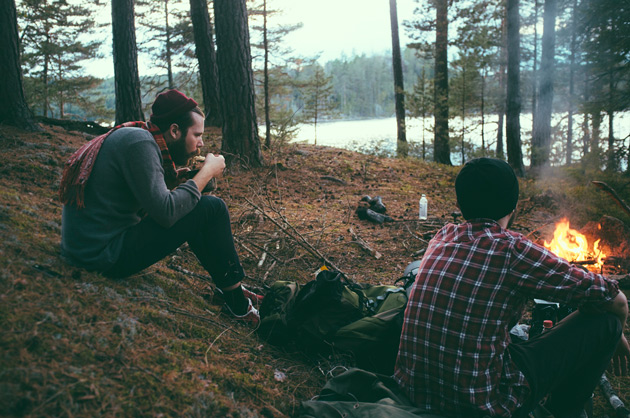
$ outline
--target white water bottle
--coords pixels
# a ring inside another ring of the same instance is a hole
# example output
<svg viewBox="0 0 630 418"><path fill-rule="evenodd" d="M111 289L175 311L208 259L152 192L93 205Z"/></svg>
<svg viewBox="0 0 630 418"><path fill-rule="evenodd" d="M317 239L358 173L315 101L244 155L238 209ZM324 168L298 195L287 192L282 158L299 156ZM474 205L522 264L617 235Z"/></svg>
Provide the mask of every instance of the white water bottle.
<svg viewBox="0 0 630 418"><path fill-rule="evenodd" d="M428 201L425 195L426 194L422 194L420 199L419 202L419 219L421 220L425 220L427 219L428 207Z"/></svg>

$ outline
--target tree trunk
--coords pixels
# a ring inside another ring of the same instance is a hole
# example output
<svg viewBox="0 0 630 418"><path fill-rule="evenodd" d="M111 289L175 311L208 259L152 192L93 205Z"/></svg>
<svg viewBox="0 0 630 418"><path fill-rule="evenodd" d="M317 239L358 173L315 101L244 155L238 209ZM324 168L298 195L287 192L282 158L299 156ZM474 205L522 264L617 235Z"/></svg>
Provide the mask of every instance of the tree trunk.
<svg viewBox="0 0 630 418"><path fill-rule="evenodd" d="M223 130L222 151L226 153L226 161L229 166L234 166L238 160L239 166L252 167L263 166L263 159L258 132L255 109L255 97L246 4L246 0L215 0L214 5L216 25L217 47L217 60L219 76L223 117Z"/></svg>
<svg viewBox="0 0 630 418"><path fill-rule="evenodd" d="M221 112L219 87L215 48L213 38L213 29L210 21L207 0L190 0L191 16L192 21L196 55L199 63L199 70L206 117L205 122L205 126L222 127L222 116Z"/></svg>
<svg viewBox="0 0 630 418"><path fill-rule="evenodd" d="M165 33L166 37L165 48L165 55L167 62L167 70L168 84L168 88L171 89L175 88L174 85L172 66L172 59L171 36L171 29L169 25L169 18L168 0L164 0L165 26Z"/></svg>
<svg viewBox="0 0 630 418"><path fill-rule="evenodd" d="M497 158L503 159L504 157L503 137L504 129L504 119L506 108L506 78L507 56L507 24L505 14L502 20L502 36L500 54L499 83L499 90L498 119L496 153ZM507 6L506 8L506 15L507 13Z"/></svg>
<svg viewBox="0 0 630 418"><path fill-rule="evenodd" d="M264 89L264 101L265 123L265 145L267 149L271 148L271 131L270 108L269 85L269 51L267 25L267 0L263 0L263 37L264 59L264 66L263 73L264 81L263 79Z"/></svg>
<svg viewBox="0 0 630 418"><path fill-rule="evenodd" d="M116 124L132 121L144 121L141 98L137 59L137 52L134 17L134 0L112 0L112 21L113 43L113 53L115 80L116 106Z"/></svg>
<svg viewBox="0 0 630 418"><path fill-rule="evenodd" d="M507 53L508 57L507 70L507 84L506 141L508 158L508 162L514 170L517 176L524 176L525 172L523 163L520 133L520 114L521 108L520 85L520 29L519 0L507 0Z"/></svg>
<svg viewBox="0 0 630 418"><path fill-rule="evenodd" d="M3 74L0 78L0 124L8 124L32 132L42 131L42 129L35 121L32 114L27 105L23 89L19 55L19 43L15 2L11 0L0 1L0 40L0 74Z"/></svg>
<svg viewBox="0 0 630 418"><path fill-rule="evenodd" d="M448 41L448 0L438 0L435 2L436 12L436 34L435 57L435 94L434 109L435 126L434 149L434 160L439 163L451 165L449 138L449 117L448 96L449 92L448 79L448 57L447 53Z"/></svg>
<svg viewBox="0 0 630 418"><path fill-rule="evenodd" d="M534 42L533 57L532 80L532 102L531 106L532 124L532 135L535 128L535 115L537 104L537 97L538 75L537 71L538 47L538 24L538 12L539 4L538 0L534 0Z"/></svg>
<svg viewBox="0 0 630 418"><path fill-rule="evenodd" d="M481 140L482 156L486 156L485 133L485 94L486 72L485 68L481 80L481 93L480 102L481 124Z"/></svg>
<svg viewBox="0 0 630 418"><path fill-rule="evenodd" d="M619 166L615 149L614 126L613 122L614 116L614 97L615 85L613 71L611 68L608 73L609 77L609 101L607 113L608 117L608 158L607 171L613 172L618 170Z"/></svg>
<svg viewBox="0 0 630 418"><path fill-rule="evenodd" d="M571 28L570 56L569 79L569 98L567 142L566 155L566 165L572 165L573 143L573 129L574 97L574 91L575 65L576 43L576 36L577 0L574 0L573 4Z"/></svg>
<svg viewBox="0 0 630 418"><path fill-rule="evenodd" d="M397 125L397 136L399 153L402 150L402 155L406 156L407 152L407 148L404 144L406 140L405 111L404 100L404 89L402 65L398 26L397 8L397 4L396 0L389 0L390 10L390 18L392 41L392 55L395 98L395 106Z"/></svg>
<svg viewBox="0 0 630 418"><path fill-rule="evenodd" d="M532 167L535 171L542 167L549 165L549 160L551 141L551 124L554 82L555 58L555 25L557 10L557 0L545 0L544 11L544 20L542 44L542 52L540 78L539 97L538 104L535 115L535 129L532 136Z"/></svg>

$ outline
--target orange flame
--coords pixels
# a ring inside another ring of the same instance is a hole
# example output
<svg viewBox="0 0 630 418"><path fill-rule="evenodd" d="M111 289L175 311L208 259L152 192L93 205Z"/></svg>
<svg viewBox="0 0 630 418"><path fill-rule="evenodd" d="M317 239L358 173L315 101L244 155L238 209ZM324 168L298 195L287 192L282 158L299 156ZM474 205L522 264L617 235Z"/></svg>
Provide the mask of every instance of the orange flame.
<svg viewBox="0 0 630 418"><path fill-rule="evenodd" d="M544 246L552 252L570 262L584 262L585 267L591 271L600 272L603 265L603 260L606 256L599 248L600 238L593 243L593 248L589 249L589 244L586 236L571 228L568 220L565 218L556 224L556 228L554 232L554 236L551 242L544 241Z"/></svg>

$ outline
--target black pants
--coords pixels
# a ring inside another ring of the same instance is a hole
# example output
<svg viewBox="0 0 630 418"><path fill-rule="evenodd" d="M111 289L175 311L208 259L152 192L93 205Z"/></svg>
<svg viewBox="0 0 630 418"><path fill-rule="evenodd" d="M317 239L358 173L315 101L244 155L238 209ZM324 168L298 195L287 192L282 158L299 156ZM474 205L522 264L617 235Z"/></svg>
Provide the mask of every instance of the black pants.
<svg viewBox="0 0 630 418"><path fill-rule="evenodd" d="M222 289L237 283L244 277L244 272L234 246L228 209L224 201L214 196L202 196L195 208L189 213L169 228L164 228L151 219L146 218L126 232L120 257L114 265L103 274L112 277L123 277L131 275L155 263L174 251L185 242L189 243L190 247L203 267L210 275L218 287Z"/></svg>
<svg viewBox="0 0 630 418"><path fill-rule="evenodd" d="M508 348L510 355L521 371L525 374L532 392L526 404L515 413L513 417L524 417L548 394L549 396L544 406L558 418L573 416L583 409L584 405L590 398L602 374L609 365L622 333L622 325L617 316L609 313L594 314L578 312L574 312L561 321L552 329L523 343L511 344Z"/></svg>

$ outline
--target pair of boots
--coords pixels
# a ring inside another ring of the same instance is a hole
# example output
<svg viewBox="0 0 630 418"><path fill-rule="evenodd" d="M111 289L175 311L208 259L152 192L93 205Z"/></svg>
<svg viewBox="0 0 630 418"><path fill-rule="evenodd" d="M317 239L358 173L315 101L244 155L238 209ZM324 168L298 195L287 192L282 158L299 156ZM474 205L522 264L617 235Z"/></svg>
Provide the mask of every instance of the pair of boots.
<svg viewBox="0 0 630 418"><path fill-rule="evenodd" d="M362 197L356 210L357 217L362 220L368 220L375 223L382 224L385 222L391 222L394 220L385 214L386 210L386 206L384 205L380 196L371 197L367 195Z"/></svg>

